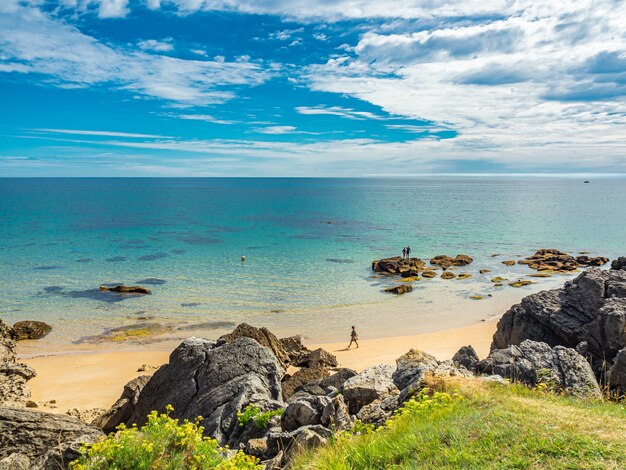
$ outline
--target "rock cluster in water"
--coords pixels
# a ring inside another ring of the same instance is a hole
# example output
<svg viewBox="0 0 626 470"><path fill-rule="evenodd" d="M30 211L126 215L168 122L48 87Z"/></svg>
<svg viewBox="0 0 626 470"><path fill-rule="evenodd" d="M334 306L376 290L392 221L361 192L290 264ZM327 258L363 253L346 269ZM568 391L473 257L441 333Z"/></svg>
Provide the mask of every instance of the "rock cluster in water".
<svg viewBox="0 0 626 470"><path fill-rule="evenodd" d="M525 265L532 269L539 271L567 272L574 271L582 267L596 266L601 266L605 264L609 261L607 257L590 257L586 255L580 255L576 257L556 249L541 249L531 256L521 260L517 261L518 264Z"/></svg>

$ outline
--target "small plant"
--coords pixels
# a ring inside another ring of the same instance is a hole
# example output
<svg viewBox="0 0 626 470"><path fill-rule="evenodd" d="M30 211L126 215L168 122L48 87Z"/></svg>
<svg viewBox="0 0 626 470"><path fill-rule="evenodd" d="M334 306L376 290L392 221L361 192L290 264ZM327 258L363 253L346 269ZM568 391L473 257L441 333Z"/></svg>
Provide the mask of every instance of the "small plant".
<svg viewBox="0 0 626 470"><path fill-rule="evenodd" d="M368 434L372 433L375 429L374 424L368 423L363 423L360 419L356 419L353 424L352 428L350 429L349 433L354 434Z"/></svg>
<svg viewBox="0 0 626 470"><path fill-rule="evenodd" d="M556 392L558 389L558 383L554 376L553 371L548 368L538 368L536 374L537 380L536 389L541 392Z"/></svg>
<svg viewBox="0 0 626 470"><path fill-rule="evenodd" d="M281 408L264 412L262 412L255 404L249 404L242 411L238 411L237 415L239 427L245 427L251 420L260 429L268 429L269 421L275 416L280 416L285 410Z"/></svg>
<svg viewBox="0 0 626 470"><path fill-rule="evenodd" d="M238 452L229 458L227 454L228 449L219 447L217 441L203 436L203 427L198 424L203 419L199 416L194 423L185 420L181 423L176 419L169 417L174 408L168 405L165 413L159 414L154 410L148 417L148 422L140 429L134 425L128 428L122 424L118 427L118 431L92 445L86 445L81 448L81 457L69 465L72 470L106 470L110 469L125 470L196 470L217 469L221 470L240 469L259 469L258 459Z"/></svg>

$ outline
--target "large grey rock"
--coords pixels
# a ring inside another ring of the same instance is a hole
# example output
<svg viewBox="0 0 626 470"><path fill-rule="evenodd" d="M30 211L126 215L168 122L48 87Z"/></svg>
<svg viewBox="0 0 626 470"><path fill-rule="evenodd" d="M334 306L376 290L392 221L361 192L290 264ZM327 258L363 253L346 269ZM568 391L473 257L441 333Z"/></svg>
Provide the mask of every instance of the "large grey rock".
<svg viewBox="0 0 626 470"><path fill-rule="evenodd" d="M307 394L303 394L295 401L290 402L281 417L281 426L284 431L292 431L300 427L310 425L322 424L322 416L326 406L331 403L331 399L325 396L320 396Z"/></svg>
<svg viewBox="0 0 626 470"><path fill-rule="evenodd" d="M282 338L279 340L281 345L288 355L291 364L295 366L301 366L305 364L311 351L306 347L302 343L302 336L290 336L292 337Z"/></svg>
<svg viewBox="0 0 626 470"><path fill-rule="evenodd" d="M386 394L397 389L392 378L394 370L390 365L378 365L369 368L357 375L347 380L343 385L341 390L348 407L351 414L356 414L364 406Z"/></svg>
<svg viewBox="0 0 626 470"><path fill-rule="evenodd" d="M360 409L356 416L361 422L368 424L373 424L376 426L382 426L392 416L394 411L399 407L400 404L398 391L395 391L383 396Z"/></svg>
<svg viewBox="0 0 626 470"><path fill-rule="evenodd" d="M15 453L24 455L30 463L28 468L32 470L47 469L60 469L79 456L78 451L82 443L94 443L102 434L99 429L89 426L74 418L64 415L47 413L21 408L0 407L0 459L4 459Z"/></svg>
<svg viewBox="0 0 626 470"><path fill-rule="evenodd" d="M348 379L357 375L357 372L351 369L347 368L341 368L333 374L319 382L319 386L328 391L332 388L333 389L339 389Z"/></svg>
<svg viewBox="0 0 626 470"><path fill-rule="evenodd" d="M343 395L339 394L331 399L324 409L321 418L321 424L334 431L341 431L351 429L353 422L346 404L344 400Z"/></svg>
<svg viewBox="0 0 626 470"><path fill-rule="evenodd" d="M8 456L4 458L0 459L0 470L29 470L31 467L30 459L23 454L17 453L13 453Z"/></svg>
<svg viewBox="0 0 626 470"><path fill-rule="evenodd" d="M36 371L23 363L16 362L16 344L13 330L0 319L0 406L23 406L30 396L30 389L26 382L36 376Z"/></svg>
<svg viewBox="0 0 626 470"><path fill-rule="evenodd" d="M267 347L272 351L283 367L285 367L290 363L290 359L289 355L278 338L270 331L266 328L257 328L245 323L241 323L230 333L222 336L219 340L224 340L231 342L239 338L246 337L253 339L263 346Z"/></svg>
<svg viewBox="0 0 626 470"><path fill-rule="evenodd" d="M270 430L267 435L267 449L264 458L271 459L277 456L281 457L273 462L272 461L273 468L284 468L294 451L308 447L313 447L326 442L332 435L332 431L320 425L315 425L311 426L304 426L290 432L275 430Z"/></svg>
<svg viewBox="0 0 626 470"><path fill-rule="evenodd" d="M600 270L596 268L590 268L560 289L545 291L530 295L506 312L500 320L491 346L492 350L507 348L511 345L518 345L527 339L546 343L551 346L559 345L571 348L575 348L582 343L586 343L586 358L590 363L598 379L603 380L605 371L609 370L618 352L626 346L626 270L620 269ZM618 260L615 267L622 267Z"/></svg>
<svg viewBox="0 0 626 470"><path fill-rule="evenodd" d="M310 352L306 362L307 367L337 367L338 363L335 356L329 352L321 348L315 350Z"/></svg>
<svg viewBox="0 0 626 470"><path fill-rule="evenodd" d="M297 371L291 376L285 376L282 382L283 398L288 399L300 388L309 384L317 384L322 380L330 376L330 372L324 367L315 367L311 368L302 368Z"/></svg>
<svg viewBox="0 0 626 470"><path fill-rule="evenodd" d="M616 270L626 270L626 257L619 256L616 260L613 260L611 264L611 269Z"/></svg>
<svg viewBox="0 0 626 470"><path fill-rule="evenodd" d="M626 394L626 348L623 348L617 355L614 360L613 364L609 370L608 375L608 382L611 387L617 390L618 393L622 394Z"/></svg>
<svg viewBox="0 0 626 470"><path fill-rule="evenodd" d="M111 408L102 415L94 420L91 424L100 428L107 434L113 432L119 424L128 422L133 414L136 405L141 391L151 377L146 375L134 378L125 385L121 396Z"/></svg>
<svg viewBox="0 0 626 470"><path fill-rule="evenodd" d="M479 371L486 374L496 374L514 381L534 386L542 382L564 391L571 395L582 397L600 397L600 389L590 366L586 360L573 349L560 346L552 348L547 343L525 340L518 346L513 345L505 349L493 350L487 358L479 362L478 367Z"/></svg>
<svg viewBox="0 0 626 470"><path fill-rule="evenodd" d="M417 379L421 378L427 371L435 369L438 366L439 362L434 356L419 350L412 349L396 360L396 369L393 373L393 380L397 387L401 390Z"/></svg>
<svg viewBox="0 0 626 470"><path fill-rule="evenodd" d="M150 379L140 392L132 413L126 424L143 424L151 410L162 412L169 403L174 407L173 417L194 420L199 416L205 417L201 423L205 430L205 434L214 438L222 445L227 444L233 448L239 445L245 437L253 437L237 424L237 412L253 402L263 411L285 407L282 401L281 380L284 372L281 365L270 349L247 337L242 337L229 342L217 342L194 338L187 339L176 348L170 356L169 364L162 366ZM111 426L117 425L111 421Z"/></svg>
<svg viewBox="0 0 626 470"><path fill-rule="evenodd" d="M476 371L476 366L480 359L472 346L468 345L469 346L464 346L459 349L452 358L452 362L459 365L464 367L470 371Z"/></svg>

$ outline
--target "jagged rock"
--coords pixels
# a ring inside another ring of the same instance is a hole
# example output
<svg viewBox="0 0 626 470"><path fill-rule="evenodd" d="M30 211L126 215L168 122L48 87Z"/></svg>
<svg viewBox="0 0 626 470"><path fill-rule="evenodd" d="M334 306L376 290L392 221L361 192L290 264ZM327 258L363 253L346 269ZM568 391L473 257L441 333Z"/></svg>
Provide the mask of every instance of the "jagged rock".
<svg viewBox="0 0 626 470"><path fill-rule="evenodd" d="M439 266L445 270L453 266L465 266L470 264L474 261L469 255L459 254L454 258L444 255L440 255L436 256L430 260L430 264Z"/></svg>
<svg viewBox="0 0 626 470"><path fill-rule="evenodd" d="M543 382L552 386L558 390L562 390L572 395L582 397L600 397L600 390L598 384L591 368L586 360L573 349L560 346L552 348L547 343L525 340L518 346L513 345L505 349L494 349L487 358L479 362L477 367L480 372L487 374L496 374L514 381L521 382L533 386Z"/></svg>
<svg viewBox="0 0 626 470"><path fill-rule="evenodd" d="M175 408L171 415L175 418L195 420L199 415L204 417L201 423L205 430L205 434L214 438L221 444L236 448L245 438L246 428L238 427L237 412L253 402L262 411L283 408L281 382L284 370L270 349L247 337L242 337L229 342L190 338L182 342L170 355L169 364L162 366L148 381L141 391L127 425L135 423L141 425L145 423L147 415L153 410L163 412L169 403ZM120 423L111 422L112 427Z"/></svg>
<svg viewBox="0 0 626 470"><path fill-rule="evenodd" d="M398 389L402 390L417 379L422 377L425 372L435 369L439 363L435 357L422 351L412 349L396 360L396 369L393 373L392 377L394 382Z"/></svg>
<svg viewBox="0 0 626 470"><path fill-rule="evenodd" d="M384 395L396 389L392 376L394 370L391 366L385 365L378 365L369 368L349 379L342 385L342 391L344 398L348 405L351 414L356 414L364 406L370 403Z"/></svg>
<svg viewBox="0 0 626 470"><path fill-rule="evenodd" d="M32 470L61 468L61 461L66 465L78 457L78 450L81 444L95 442L102 434L99 429L89 426L76 419L66 415L46 413L23 408L0 407L0 459L4 459L12 454L19 453L26 457L30 463L28 468Z"/></svg>
<svg viewBox="0 0 626 470"><path fill-rule="evenodd" d="M551 346L560 345L575 349L582 341L587 343L585 356L589 361L598 379L603 382L605 372L609 369L617 353L626 346L626 270L600 270L596 268L590 268L571 281L566 283L562 288L540 292L528 296L505 313L500 320L490 349L503 349L511 345L518 345L526 339L544 342Z"/></svg>
<svg viewBox="0 0 626 470"><path fill-rule="evenodd" d="M616 389L619 394L626 394L626 348L623 348L616 356L611 367L608 372L608 383L612 388Z"/></svg>
<svg viewBox="0 0 626 470"><path fill-rule="evenodd" d="M321 424L322 415L326 406L331 403L331 399L325 396L317 396L306 394L306 396L300 396L297 400L290 403L284 411L281 417L281 426L284 431L292 431L303 426Z"/></svg>
<svg viewBox="0 0 626 470"><path fill-rule="evenodd" d="M329 352L319 347L317 350L311 351L307 359L306 365L310 368L317 367L337 367L338 363L335 356Z"/></svg>
<svg viewBox="0 0 626 470"><path fill-rule="evenodd" d="M18 321L12 327L14 336L16 341L27 339L39 339L47 335L51 331L52 327L44 322L36 321Z"/></svg>
<svg viewBox="0 0 626 470"><path fill-rule="evenodd" d="M30 389L26 382L36 376L36 371L23 363L16 362L16 345L12 328L11 328L0 319L0 406L24 406L26 402L30 397Z"/></svg>
<svg viewBox="0 0 626 470"><path fill-rule="evenodd" d="M286 352L289 357L291 364L295 366L301 366L306 363L309 355L310 351L307 347L302 344L302 336L290 336L292 337L282 338L279 341L283 348Z"/></svg>
<svg viewBox="0 0 626 470"><path fill-rule="evenodd" d="M246 454L261 458L267 451L267 437L263 437L261 438L253 438L248 441L245 445L244 450Z"/></svg>
<svg viewBox="0 0 626 470"><path fill-rule="evenodd" d="M611 269L616 270L626 270L626 257L618 257L617 259L612 261L611 265Z"/></svg>
<svg viewBox="0 0 626 470"><path fill-rule="evenodd" d="M149 380L150 376L145 375L134 378L125 385L121 396L111 408L100 416L94 419L91 424L100 428L107 434L113 432L119 424L128 422L133 414L136 405L141 391Z"/></svg>
<svg viewBox="0 0 626 470"><path fill-rule="evenodd" d="M301 387L308 384L318 383L323 379L329 377L330 373L325 367L313 367L311 368L303 368L297 371L291 376L285 376L282 382L283 397L285 400L289 398Z"/></svg>
<svg viewBox="0 0 626 470"><path fill-rule="evenodd" d="M328 429L320 425L315 425L311 426L303 426L291 432L270 430L267 435L267 450L264 458L269 459L273 459L272 465L280 465L271 468L283 468L283 466L292 454L294 450L298 450L309 445L314 446L324 442L332 436L332 432ZM281 455L278 462L272 458Z"/></svg>
<svg viewBox="0 0 626 470"><path fill-rule="evenodd" d="M270 331L266 328L257 328L245 323L241 323L230 333L222 336L219 340L224 340L231 342L238 338L245 337L252 338L260 344L271 349L274 354L281 364L285 366L290 363L290 359L289 355L282 345L280 340Z"/></svg>
<svg viewBox="0 0 626 470"><path fill-rule="evenodd" d="M329 392L329 388L339 389L348 379L357 375L357 372L351 369L347 368L341 368L336 372L328 377L320 381L319 386Z"/></svg>
<svg viewBox="0 0 626 470"><path fill-rule="evenodd" d="M476 370L476 366L480 359L472 346L468 345L460 348L455 354L452 359L453 363L458 364L473 372Z"/></svg>
<svg viewBox="0 0 626 470"><path fill-rule="evenodd" d="M398 256L398 257L387 258L373 261L372 266L373 271L385 274L399 274L404 276L402 277L409 277L418 273L424 268L425 262L417 258L402 258Z"/></svg>
<svg viewBox="0 0 626 470"><path fill-rule="evenodd" d="M13 453L8 456L0 460L0 470L30 470L31 466L30 459L26 456L22 454L18 453Z"/></svg>
<svg viewBox="0 0 626 470"><path fill-rule="evenodd" d="M344 400L343 395L339 394L331 399L330 403L327 404L322 413L321 420L322 425L334 431L339 431L351 429L353 423L347 406Z"/></svg>
<svg viewBox="0 0 626 470"><path fill-rule="evenodd" d="M399 395L397 391L392 392L392 393L385 395L369 404L364 406L356 415L357 418L364 423L371 424L378 426L384 425L387 420L391 417L393 413L399 406Z"/></svg>
<svg viewBox="0 0 626 470"><path fill-rule="evenodd" d="M120 293L125 294L132 294L151 295L151 291L145 287L139 286L130 286L118 285L113 287L103 286L99 288L100 291L104 291Z"/></svg>
<svg viewBox="0 0 626 470"><path fill-rule="evenodd" d="M384 289L385 292L394 294L401 295L405 293L412 292L413 288L412 285L408 284L399 284L399 285L387 288Z"/></svg>
<svg viewBox="0 0 626 470"><path fill-rule="evenodd" d="M107 410L100 408L96 408L86 409L80 410L75 408L67 411L66 413L67 415L78 419L84 423L96 427L101 427L94 424L92 424L107 412Z"/></svg>

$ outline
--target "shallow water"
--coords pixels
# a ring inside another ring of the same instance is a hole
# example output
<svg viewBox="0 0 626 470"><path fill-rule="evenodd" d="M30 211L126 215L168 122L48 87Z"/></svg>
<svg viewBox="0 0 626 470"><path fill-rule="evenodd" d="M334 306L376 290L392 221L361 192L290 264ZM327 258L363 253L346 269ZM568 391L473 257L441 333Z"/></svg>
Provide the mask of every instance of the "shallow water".
<svg viewBox="0 0 626 470"><path fill-rule="evenodd" d="M0 179L0 277L3 281L0 313L5 320L40 319L55 326L44 344L68 344L83 336L101 333L103 329L143 321L171 324L174 333L193 324L248 321L288 333L298 332L320 341L345 337L344 328L355 322L366 337L416 333L440 324L464 324L504 309L524 294L561 283L563 279L535 279L539 284L522 289L494 288L489 279L497 274L514 278L531 272L524 266L505 267L500 262L548 246L574 253L584 251L611 257L626 253L625 229L626 179L598 179L584 185L581 180L548 178L482 179L459 178L389 179L86 179ZM466 281L429 280L416 283L414 292L397 299L381 291L394 281L372 278L370 267L372 259L396 255L408 243L412 256L427 258L440 254L469 253L476 261L465 270L475 277ZM144 284L154 292L152 296L119 298L99 293L100 284ZM491 293L493 298L474 302L469 295ZM482 277L477 270L490 267L494 272ZM215 334L229 328L222 323Z"/></svg>

